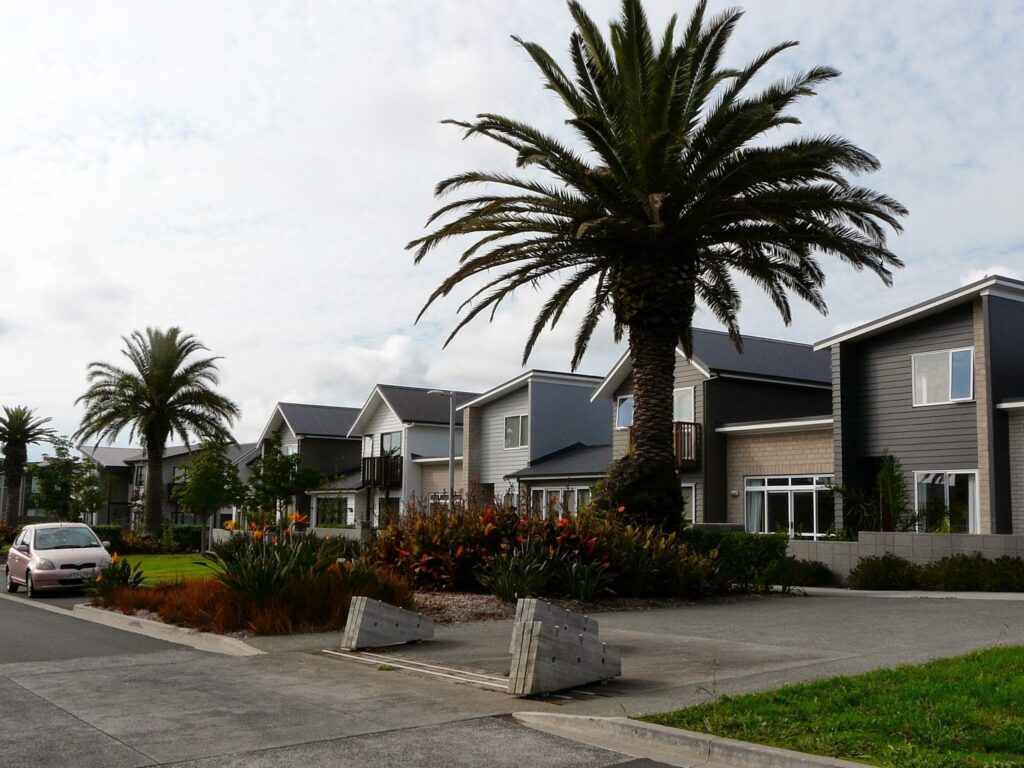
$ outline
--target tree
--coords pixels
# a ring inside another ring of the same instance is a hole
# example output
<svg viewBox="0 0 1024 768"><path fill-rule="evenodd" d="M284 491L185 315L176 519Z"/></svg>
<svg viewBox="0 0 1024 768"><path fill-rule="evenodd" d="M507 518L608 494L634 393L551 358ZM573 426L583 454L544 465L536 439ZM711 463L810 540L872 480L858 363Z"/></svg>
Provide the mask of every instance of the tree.
<svg viewBox="0 0 1024 768"><path fill-rule="evenodd" d="M237 468L227 454L227 447L222 443L205 442L188 463L185 479L174 487L173 497L185 512L202 518L204 522L201 543L202 552L207 550L206 536L210 517L223 507L240 503L244 496L244 487L239 478Z"/></svg>
<svg viewBox="0 0 1024 768"><path fill-rule="evenodd" d="M0 445L3 449L3 467L5 478L5 489L4 522L14 526L19 525L20 503L27 459L27 446L51 440L55 434L52 429L44 426L52 419L34 417L34 410L21 406L12 408L4 407L3 414L0 418Z"/></svg>
<svg viewBox="0 0 1024 768"><path fill-rule="evenodd" d="M104 362L89 363L89 388L75 403L86 403L86 412L74 439L80 441L93 438L112 442L124 430L128 430L130 439L140 438L146 451L147 481L145 489L145 531L152 536L159 536L163 515L163 485L161 481L164 452L169 438L175 435L188 446L191 436L219 443L235 443L228 428L240 414L237 405L213 389L219 382L216 364L220 357L196 357L207 349L193 336L171 326L167 331L147 327L145 334L136 331L123 339L125 346L122 352L132 366L127 370Z"/></svg>
<svg viewBox="0 0 1024 768"><path fill-rule="evenodd" d="M640 0L625 0L607 39L577 1L568 3L576 28L570 38L571 74L539 45L514 38L538 66L546 87L562 101L578 145L573 147L538 128L500 114L481 114L472 122L449 121L465 129L465 136L484 136L513 150L518 172L470 171L442 180L435 189L438 197L474 188L440 207L428 220L429 233L409 243L418 263L445 241L469 236L458 267L436 288L419 314L466 282L473 287L460 309L468 309L445 343L482 312L494 313L518 288L555 280L555 286L535 319L524 349L524 364L544 326L558 324L573 297L589 297L576 336L572 367L577 369L601 316L610 311L616 340L628 335L634 390L633 452L607 478L611 496L627 507L643 493L647 497L629 510L678 522L682 498L673 465L672 396L676 346L691 354L693 313L702 305L723 324L740 348L738 277L746 277L766 293L788 324L791 320L791 294L824 313L824 273L814 254L835 255L855 268L872 270L889 286L892 269L903 264L887 246L887 227L898 233L905 208L892 198L850 183L848 176L879 169L879 160L840 136L784 137L769 145L767 133L799 123L788 108L840 73L822 65L754 91L750 84L769 62L796 43L783 41L738 70L722 67L722 55L742 13L734 9L707 19L705 1L698 2L680 38L675 17L655 40Z"/></svg>
<svg viewBox="0 0 1024 768"><path fill-rule="evenodd" d="M324 478L318 471L300 466L301 458L298 454L288 455L283 453L280 437L275 435L265 448L262 456L252 462L250 476L246 490L244 506L251 521L263 525L279 522L288 506L297 495L322 485Z"/></svg>
<svg viewBox="0 0 1024 768"><path fill-rule="evenodd" d="M100 486L99 467L95 462L73 456L73 444L65 436L52 439L53 454L44 454L44 461L33 471L37 489L33 496L33 505L59 520L81 520L84 514L95 512L104 501L104 495Z"/></svg>

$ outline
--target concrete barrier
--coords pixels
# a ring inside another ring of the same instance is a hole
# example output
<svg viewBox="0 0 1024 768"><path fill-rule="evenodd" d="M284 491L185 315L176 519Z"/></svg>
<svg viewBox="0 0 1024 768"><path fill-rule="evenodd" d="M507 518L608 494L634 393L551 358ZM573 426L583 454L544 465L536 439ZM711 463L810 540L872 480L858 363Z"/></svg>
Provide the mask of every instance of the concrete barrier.
<svg viewBox="0 0 1024 768"><path fill-rule="evenodd" d="M599 640L597 621L536 600L519 600L510 649L512 660L507 691L512 695L525 696L546 693L610 679L621 675L621 660L617 651Z"/></svg>
<svg viewBox="0 0 1024 768"><path fill-rule="evenodd" d="M421 614L362 596L352 598L341 647L348 650L378 647L420 641L432 638L434 633L433 620Z"/></svg>

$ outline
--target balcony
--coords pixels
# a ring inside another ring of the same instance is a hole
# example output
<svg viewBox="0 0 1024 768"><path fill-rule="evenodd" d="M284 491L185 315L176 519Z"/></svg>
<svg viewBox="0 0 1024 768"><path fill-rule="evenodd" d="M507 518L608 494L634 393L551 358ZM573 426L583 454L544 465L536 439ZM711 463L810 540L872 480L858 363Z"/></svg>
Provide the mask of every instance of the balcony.
<svg viewBox="0 0 1024 768"><path fill-rule="evenodd" d="M681 471L697 470L701 466L702 444L702 424L690 422L673 422L673 443L676 468ZM629 443L632 448L632 427L629 427Z"/></svg>
<svg viewBox="0 0 1024 768"><path fill-rule="evenodd" d="M401 456L380 456L376 457L364 457L361 462L362 474L362 486L367 487L383 488L402 487L402 469L403 461Z"/></svg>

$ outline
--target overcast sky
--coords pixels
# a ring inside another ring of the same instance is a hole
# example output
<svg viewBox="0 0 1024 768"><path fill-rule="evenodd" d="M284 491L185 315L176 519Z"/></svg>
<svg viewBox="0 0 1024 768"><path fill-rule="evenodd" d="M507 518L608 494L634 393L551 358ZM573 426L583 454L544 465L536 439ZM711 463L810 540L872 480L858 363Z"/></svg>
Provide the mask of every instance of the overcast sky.
<svg viewBox="0 0 1024 768"><path fill-rule="evenodd" d="M431 188L441 177L470 168L512 169L512 155L482 140L467 142L439 120L495 110L558 131L564 115L510 34L540 42L563 59L572 22L564 5L550 0L375 0L371 3L131 2L4 3L0 16L0 404L32 406L67 434L76 429L89 360L118 361L121 336L139 327L178 325L199 337L222 360L222 390L243 408L237 439L255 440L278 400L361 406L375 382L484 390L518 373L528 325L545 294L528 292L504 306L495 323L477 322L444 352L440 346L454 319L455 302L440 304L415 328L412 320L431 289L455 264L455 249L440 250L416 269L403 245L419 234L434 205ZM828 318L800 308L787 328L764 299L748 290L741 318L745 332L808 342L990 272L1024 276L1021 180L1024 176L1024 1L749 0L727 60L737 65L784 38L801 41L772 71L781 77L815 64L833 64L844 76L797 110L808 133L841 133L878 156L884 165L866 184L899 198L911 211L905 234L893 243L907 265L889 291L875 278L826 259ZM530 366L567 369L574 327L571 321L541 339ZM598 332L581 371L604 375L618 354L608 328ZM653 24L662 28L671 13L689 14L687 0L646 0ZM615 14L616 0L587 0L586 5L601 22Z"/></svg>

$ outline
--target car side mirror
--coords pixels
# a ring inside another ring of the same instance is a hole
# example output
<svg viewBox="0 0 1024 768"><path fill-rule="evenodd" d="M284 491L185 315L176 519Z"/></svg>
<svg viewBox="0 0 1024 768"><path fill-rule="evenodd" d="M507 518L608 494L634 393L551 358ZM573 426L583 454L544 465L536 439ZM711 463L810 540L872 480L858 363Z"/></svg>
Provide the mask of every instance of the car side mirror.
<svg viewBox="0 0 1024 768"><path fill-rule="evenodd" d="M25 544L21 544L17 546L17 550L20 552L25 553L29 553L30 551L29 545Z"/></svg>
<svg viewBox="0 0 1024 768"><path fill-rule="evenodd" d="M101 544L103 548L108 549L109 549L111 545L110 541L102 541Z"/></svg>

